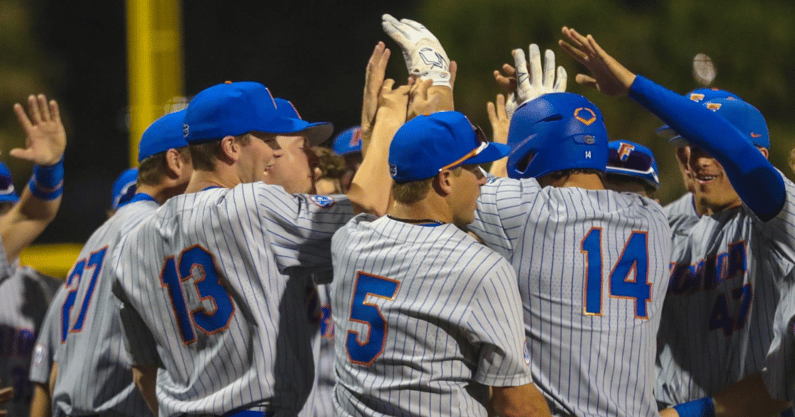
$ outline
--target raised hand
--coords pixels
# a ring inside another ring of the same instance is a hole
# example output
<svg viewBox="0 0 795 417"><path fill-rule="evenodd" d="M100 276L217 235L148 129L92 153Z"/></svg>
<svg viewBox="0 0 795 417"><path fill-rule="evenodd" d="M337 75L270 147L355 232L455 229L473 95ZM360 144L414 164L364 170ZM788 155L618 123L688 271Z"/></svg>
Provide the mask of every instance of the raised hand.
<svg viewBox="0 0 795 417"><path fill-rule="evenodd" d="M389 14L383 14L382 19L382 26L384 30L393 40L399 44L403 52L409 74L413 77L433 80L433 85L440 85L452 88L450 65L450 61L444 49L437 38L426 28L419 23L409 19L403 19L399 21Z"/></svg>
<svg viewBox="0 0 795 417"><path fill-rule="evenodd" d="M528 62L523 50L517 49L512 51L515 67L508 64L503 64L504 75L495 69L494 73L495 79L505 90L509 95L506 105L506 111L509 119L517 108L524 103L547 93L560 92L566 91L567 79L567 73L561 65L556 69L554 52L546 49L543 70L539 48L536 44L530 44L529 49L530 62L528 67Z"/></svg>
<svg viewBox="0 0 795 417"><path fill-rule="evenodd" d="M379 95L384 81L386 68L391 52L383 42L379 42L375 47L367 65L364 89L363 94L363 101L361 119L361 124L363 145L368 144L372 134L372 130L375 120L378 104Z"/></svg>
<svg viewBox="0 0 795 417"><path fill-rule="evenodd" d="M438 108L440 101L440 97L437 95L429 94L429 90L432 85L432 80L428 79L420 81L414 83L410 90L409 97L409 106L406 120L409 120L418 115L429 115L432 113L439 111Z"/></svg>
<svg viewBox="0 0 795 417"><path fill-rule="evenodd" d="M37 96L29 95L28 102L30 117L26 113L22 105L18 103L14 105L14 110L21 125L26 135L26 149L17 148L10 150L10 156L30 161L38 165L53 165L59 162L63 155L66 144L66 134L60 116L58 105L55 100L48 101L42 93Z"/></svg>
<svg viewBox="0 0 795 417"><path fill-rule="evenodd" d="M493 142L503 144L507 144L507 140L510 123L510 119L506 112L506 101L504 95L498 94L494 103L491 102L487 103L487 111L493 134ZM490 173L498 177L507 177L507 157L493 162L490 169Z"/></svg>
<svg viewBox="0 0 795 417"><path fill-rule="evenodd" d="M560 40L558 45L565 51L589 70L592 75L577 74L576 81L581 84L594 88L609 96L615 96L626 95L635 79L635 75L608 54L599 46L591 35L583 36L575 30L563 26L562 33L569 41Z"/></svg>

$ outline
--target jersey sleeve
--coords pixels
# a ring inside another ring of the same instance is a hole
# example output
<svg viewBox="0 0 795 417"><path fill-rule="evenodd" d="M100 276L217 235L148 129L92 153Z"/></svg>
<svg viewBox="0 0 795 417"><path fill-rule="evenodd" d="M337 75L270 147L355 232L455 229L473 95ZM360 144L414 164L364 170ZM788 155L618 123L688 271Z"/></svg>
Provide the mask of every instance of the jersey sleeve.
<svg viewBox="0 0 795 417"><path fill-rule="evenodd" d="M629 96L665 122L672 128L688 140L706 151L721 163L732 185L744 203L761 219L766 221L777 215L784 205L785 191L781 176L765 157L729 122L704 106L654 83L638 75L630 89ZM765 184L764 188L758 185Z"/></svg>
<svg viewBox="0 0 795 417"><path fill-rule="evenodd" d="M13 265L9 262L2 242L2 238L0 238L0 280L9 277L13 272Z"/></svg>
<svg viewBox="0 0 795 417"><path fill-rule="evenodd" d="M125 347L133 366L161 366L161 361L157 349L157 344L152 334L137 311L131 305L127 299L121 286L118 281L114 281L113 292L116 297L120 315L123 338Z"/></svg>
<svg viewBox="0 0 795 417"><path fill-rule="evenodd" d="M522 314L522 303L519 295L516 275L509 263L501 258L483 279L479 288L468 306L469 316L466 322L470 341L480 346L479 360L474 380L486 386L518 386L533 382L529 367L530 359L526 344Z"/></svg>
<svg viewBox="0 0 795 417"><path fill-rule="evenodd" d="M772 219L766 222L757 222L757 227L761 228L762 233L771 243L773 249L780 253L783 259L795 265L795 185L785 177L783 173L779 172L780 177L783 178L786 191L786 199L784 205L779 213Z"/></svg>
<svg viewBox="0 0 795 417"><path fill-rule="evenodd" d="M531 201L534 195L538 195L541 188L535 179L526 179L518 180L506 178L499 178L490 181L482 187L475 214L475 221L467 227L482 239L487 246L496 251L505 257L509 258L521 233L521 229L524 224L528 207L526 201Z"/></svg>
<svg viewBox="0 0 795 417"><path fill-rule="evenodd" d="M29 381L48 385L56 348L60 343L60 311L67 293L63 284L56 293L50 304L39 332L34 349L29 375Z"/></svg>
<svg viewBox="0 0 795 417"><path fill-rule="evenodd" d="M336 231L350 220L354 214L351 203L346 195L321 195L289 194L281 187L256 184L254 189L258 203L257 210L262 219L280 271L285 274L288 268L301 268L302 274L331 269L331 256L330 252L331 238Z"/></svg>
<svg viewBox="0 0 795 417"><path fill-rule="evenodd" d="M771 396L777 400L792 402L795 398L795 292L791 286L789 291L784 294L777 310L774 320L774 338L769 348L761 374L763 380Z"/></svg>

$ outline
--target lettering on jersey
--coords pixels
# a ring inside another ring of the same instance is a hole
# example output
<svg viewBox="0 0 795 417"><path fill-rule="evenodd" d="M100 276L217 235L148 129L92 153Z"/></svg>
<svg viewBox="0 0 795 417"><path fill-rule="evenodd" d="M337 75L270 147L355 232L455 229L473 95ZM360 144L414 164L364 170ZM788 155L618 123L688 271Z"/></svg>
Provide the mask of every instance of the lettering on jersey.
<svg viewBox="0 0 795 417"><path fill-rule="evenodd" d="M33 329L21 328L17 328L5 325L0 325L0 357L4 357L8 358L13 357L23 358L28 357L32 353L36 340L36 333Z"/></svg>
<svg viewBox="0 0 795 417"><path fill-rule="evenodd" d="M724 282L740 278L740 283L747 269L747 255L746 242L742 240L728 245L728 251L703 259L692 265L684 264L673 265L670 269L671 273L669 283L668 294L676 296L686 295L701 291L710 291L715 289Z"/></svg>
<svg viewBox="0 0 795 417"><path fill-rule="evenodd" d="M366 325L366 331L347 330L346 348L350 362L355 364L369 366L383 353L388 332L388 327L386 321L381 312L379 304L375 304L374 299L381 299L387 301L394 301L400 286L400 281L359 271L356 277L350 311L349 321Z"/></svg>
<svg viewBox="0 0 795 417"><path fill-rule="evenodd" d="M593 123L598 119L594 111L589 108L585 107L581 107L574 111L574 118L587 126L591 125Z"/></svg>
<svg viewBox="0 0 795 417"><path fill-rule="evenodd" d="M314 204L322 208L326 208L327 209L332 207L335 203L334 197L323 195L312 195L308 197Z"/></svg>
<svg viewBox="0 0 795 417"><path fill-rule="evenodd" d="M620 146L618 152L618 156L620 161L625 162L628 158L631 153L635 148L635 146L631 144L622 142L621 141Z"/></svg>

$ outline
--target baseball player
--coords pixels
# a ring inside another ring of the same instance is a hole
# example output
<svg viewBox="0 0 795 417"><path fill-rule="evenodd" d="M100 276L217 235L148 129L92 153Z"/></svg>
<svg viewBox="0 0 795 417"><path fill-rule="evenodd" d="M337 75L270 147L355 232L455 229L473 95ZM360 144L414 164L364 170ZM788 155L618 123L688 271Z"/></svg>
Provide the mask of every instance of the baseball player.
<svg viewBox="0 0 795 417"><path fill-rule="evenodd" d="M657 412L653 389L656 337L667 279L670 231L659 204L638 195L605 190L602 182L608 157L607 134L599 110L583 97L569 93L544 94L520 106L512 116L508 140L511 150L507 163L508 179L498 179L482 187L475 222L469 226L486 244L507 258L517 272L524 309L525 332L529 342L533 379L546 397L554 416L655 416Z"/></svg>
<svg viewBox="0 0 795 417"><path fill-rule="evenodd" d="M652 151L645 146L626 140L617 140L608 142L609 148L608 160L606 167L605 188L620 192L625 191L634 192L654 200L654 196L660 184L657 163Z"/></svg>
<svg viewBox="0 0 795 417"><path fill-rule="evenodd" d="M345 130L333 138L332 147L334 153L343 157L349 169L342 178L341 183L343 190L347 190L353 177L360 167L362 159L362 129L359 125Z"/></svg>
<svg viewBox="0 0 795 417"><path fill-rule="evenodd" d="M477 165L506 156L507 146L486 142L463 114L452 111L413 118L397 131L389 152L390 171L395 182L392 191L396 204L380 219L364 215L355 218L334 236L332 246L335 279L332 284L337 378L334 400L336 415L486 415L489 403L499 415L510 410L522 410L521 415L550 415L544 400L532 382L522 325L521 302L515 288L516 277L507 261L459 230L472 221L480 186L487 182ZM486 386L494 391L490 404Z"/></svg>
<svg viewBox="0 0 795 417"><path fill-rule="evenodd" d="M121 238L154 212L157 207L168 199L184 190L192 172L192 164L182 132L183 111L164 115L151 124L143 134L139 146L138 158L140 165L137 176L138 186L135 196L92 234L86 243L66 279L66 296L60 309L60 342L56 351L54 371L55 382L52 400L55 416L74 416L104 414L127 416L149 415L149 410L141 394L134 386L130 360L124 346L118 305L111 295L112 279L111 256Z"/></svg>
<svg viewBox="0 0 795 417"><path fill-rule="evenodd" d="M793 357L780 354L790 344L795 306L791 301L793 289L793 194L795 186L767 161L770 143L764 118L754 107L734 97L715 99L702 103L696 103L632 73L601 49L591 35L585 37L572 29L564 28L563 33L570 42L560 41L561 46L591 71L592 76L578 75L578 81L592 86L609 95L628 95L664 121L689 143L688 167L695 182L694 197L707 209L685 240L674 249L672 260L673 265L664 314L659 343L670 348L661 352L658 399L665 404L679 404L666 411L682 416L705 415L771 415L787 408L795 393L790 383Z"/></svg>
<svg viewBox="0 0 795 417"><path fill-rule="evenodd" d="M32 243L54 218L60 205L63 188L63 154L66 143L66 136L60 117L57 103L53 100L48 102L44 95L28 97L28 115L19 103L13 107L26 136L26 149L12 149L10 155L35 163L33 176L19 197L16 192L9 172L5 165L0 164L0 287L0 339L5 340L0 349L0 387L9 386L0 391L0 404L7 402L6 411L10 416L27 416L33 391L28 380L28 373L36 337L44 317L42 306L49 304L57 286L57 281L30 268L19 266L18 256L22 249Z"/></svg>
<svg viewBox="0 0 795 417"><path fill-rule="evenodd" d="M33 353L33 344L44 320L42 306L47 306L51 301L59 284L57 279L40 273L27 266L21 266L16 258L10 268L10 275L0 278L0 340L4 340L0 345L0 379L15 390L12 400L7 407L8 416L27 416L33 393L33 387L29 384L28 373ZM9 171L5 164L0 163L0 215L7 214L19 200Z"/></svg>
<svg viewBox="0 0 795 417"><path fill-rule="evenodd" d="M136 193L136 183L138 172L138 168L131 168L122 172L113 183L112 190L111 208L108 212L108 217L111 217L117 210L130 202Z"/></svg>
<svg viewBox="0 0 795 417"><path fill-rule="evenodd" d="M327 139L331 132L330 124L308 122L278 115L274 100L266 87L251 81L215 85L196 95L185 112L184 129L195 167L186 194L171 199L124 240L115 262L118 284L115 293L131 312L122 316L137 376L136 381L152 409L160 415L294 415L302 409L313 383L314 367L310 342L313 333L306 318L306 279L297 278L330 268L330 236L354 215L354 208L384 213L386 204L383 176L388 175L383 145L375 142L390 138L378 133L379 125L375 124L373 142L361 168L381 175L356 176L349 196L314 196L287 193L284 188L261 182L283 153L278 144L277 136L305 136L313 146L313 138ZM373 56L385 53L381 43Z"/></svg>

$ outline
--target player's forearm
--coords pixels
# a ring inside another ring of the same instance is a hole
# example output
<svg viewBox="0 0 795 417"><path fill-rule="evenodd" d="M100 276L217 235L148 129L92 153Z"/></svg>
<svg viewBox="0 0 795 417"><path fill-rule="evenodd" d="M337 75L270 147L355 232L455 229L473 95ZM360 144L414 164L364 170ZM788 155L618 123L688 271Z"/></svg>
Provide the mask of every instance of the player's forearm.
<svg viewBox="0 0 795 417"><path fill-rule="evenodd" d="M429 98L437 100L436 108L436 112L447 111L454 111L454 97L452 88L444 85L433 85L428 90L428 94Z"/></svg>
<svg viewBox="0 0 795 417"><path fill-rule="evenodd" d="M525 416L540 417L552 416L544 397L534 384L530 383L522 386L506 387L492 387L492 407L494 412L503 417Z"/></svg>
<svg viewBox="0 0 795 417"><path fill-rule="evenodd" d="M726 120L704 106L664 88L641 76L637 76L628 95L660 118L689 141L703 149L719 161L724 168L735 190L747 206L761 219L768 220L776 216L783 206L786 195L783 179L766 158L735 128ZM764 188L758 185L765 184Z"/></svg>
<svg viewBox="0 0 795 417"><path fill-rule="evenodd" d="M31 402L30 417L51 417L51 398L46 384L36 383L35 382L33 396Z"/></svg>
<svg viewBox="0 0 795 417"><path fill-rule="evenodd" d="M147 405L154 415L158 415L158 404L156 394L156 389L157 367L153 366L133 366L133 380L135 385L142 394Z"/></svg>
<svg viewBox="0 0 795 417"><path fill-rule="evenodd" d="M391 118L379 113L373 132L369 150L363 161L361 166L354 177L348 195L356 212L367 212L380 216L386 213L392 181L388 167L388 155L389 147L392 138L403 123L399 118Z"/></svg>
<svg viewBox="0 0 795 417"><path fill-rule="evenodd" d="M749 416L753 415L764 416L769 416L776 415L791 405L787 402L777 400L771 397L760 375L755 373L734 384L713 396L715 407L715 416L720 417Z"/></svg>

